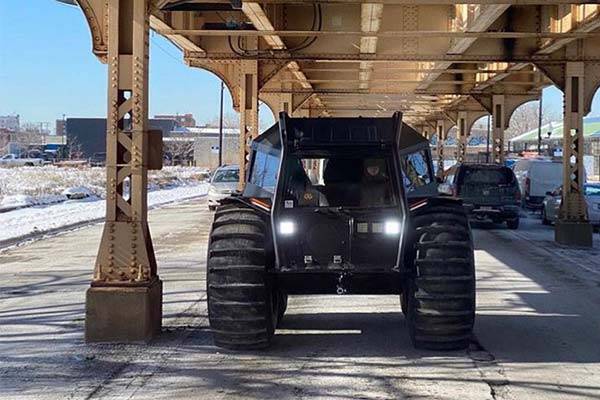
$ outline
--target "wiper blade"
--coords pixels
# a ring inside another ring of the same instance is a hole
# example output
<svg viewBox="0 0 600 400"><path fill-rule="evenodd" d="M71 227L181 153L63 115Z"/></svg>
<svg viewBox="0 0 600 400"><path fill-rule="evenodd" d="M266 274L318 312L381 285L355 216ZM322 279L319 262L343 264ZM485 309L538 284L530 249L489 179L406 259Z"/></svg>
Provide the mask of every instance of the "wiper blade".
<svg viewBox="0 0 600 400"><path fill-rule="evenodd" d="M350 215L350 211L346 209L340 206L340 207L317 208L313 209L315 213L320 213L326 215L333 216L337 216L342 214L345 215Z"/></svg>

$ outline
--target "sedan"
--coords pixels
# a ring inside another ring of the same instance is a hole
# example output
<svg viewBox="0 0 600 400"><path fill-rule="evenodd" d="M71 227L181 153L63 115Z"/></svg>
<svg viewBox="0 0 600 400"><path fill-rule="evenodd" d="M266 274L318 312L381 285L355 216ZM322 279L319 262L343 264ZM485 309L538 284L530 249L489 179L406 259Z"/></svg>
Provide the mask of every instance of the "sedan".
<svg viewBox="0 0 600 400"><path fill-rule="evenodd" d="M208 192L208 206L210 210L215 210L219 203L219 201L231 195L237 189L239 178L239 168L236 164L231 166L223 166L218 168L214 173L210 181L210 184Z"/></svg>
<svg viewBox="0 0 600 400"><path fill-rule="evenodd" d="M600 182L584 183L584 189L585 197L588 208L588 217L590 222L595 226L600 226ZM561 202L562 194L562 187L560 187L551 192L547 192L543 202L542 215L542 224L549 225L556 221Z"/></svg>

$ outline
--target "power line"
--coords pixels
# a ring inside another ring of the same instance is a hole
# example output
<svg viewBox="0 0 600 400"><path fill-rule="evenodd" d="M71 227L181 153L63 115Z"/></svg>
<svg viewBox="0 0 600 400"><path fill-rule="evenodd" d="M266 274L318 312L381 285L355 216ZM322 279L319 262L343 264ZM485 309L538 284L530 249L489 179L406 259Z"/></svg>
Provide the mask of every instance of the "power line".
<svg viewBox="0 0 600 400"><path fill-rule="evenodd" d="M151 40L153 44L157 47L164 53L174 60L179 64L181 63L181 64L185 65L181 59L175 56L168 51L159 44L153 37L154 33L153 33L151 37Z"/></svg>

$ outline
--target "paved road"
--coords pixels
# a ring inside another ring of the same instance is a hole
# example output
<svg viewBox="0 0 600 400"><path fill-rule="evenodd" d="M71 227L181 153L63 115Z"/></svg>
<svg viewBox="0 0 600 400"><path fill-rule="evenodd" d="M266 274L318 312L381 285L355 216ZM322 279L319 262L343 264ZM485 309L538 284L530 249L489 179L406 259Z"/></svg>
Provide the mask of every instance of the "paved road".
<svg viewBox="0 0 600 400"><path fill-rule="evenodd" d="M211 217L203 201L169 207L151 212L151 227L165 291L164 334L150 345L87 345L83 342L84 294L88 285L100 235L100 226L93 226L26 245L0 254L0 399L306 399L421 399L600 399L600 275L594 269L594 260L600 260L600 250L568 250L556 248L549 239L552 233L535 219L525 219L519 232L511 232L499 226L479 226L475 232L479 292L476 336L469 350L451 353L418 351L411 348L396 296L332 296L294 297L271 350L236 354L213 347L207 327L204 272L205 245Z"/></svg>

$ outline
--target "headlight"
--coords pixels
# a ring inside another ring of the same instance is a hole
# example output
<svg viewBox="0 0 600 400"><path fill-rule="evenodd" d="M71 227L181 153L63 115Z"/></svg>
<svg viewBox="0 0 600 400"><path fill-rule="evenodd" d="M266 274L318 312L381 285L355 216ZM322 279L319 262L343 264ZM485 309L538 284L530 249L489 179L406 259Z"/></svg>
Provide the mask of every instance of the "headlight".
<svg viewBox="0 0 600 400"><path fill-rule="evenodd" d="M288 220L286 221L281 221L279 225L279 230L280 234L285 235L290 235L294 234L295 230L295 226L294 222Z"/></svg>
<svg viewBox="0 0 600 400"><path fill-rule="evenodd" d="M396 235L400 233L400 222L396 220L389 220L384 222L384 230L385 234L390 235Z"/></svg>

